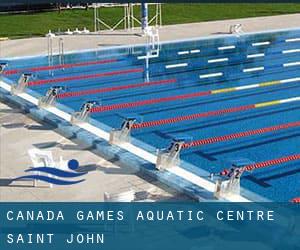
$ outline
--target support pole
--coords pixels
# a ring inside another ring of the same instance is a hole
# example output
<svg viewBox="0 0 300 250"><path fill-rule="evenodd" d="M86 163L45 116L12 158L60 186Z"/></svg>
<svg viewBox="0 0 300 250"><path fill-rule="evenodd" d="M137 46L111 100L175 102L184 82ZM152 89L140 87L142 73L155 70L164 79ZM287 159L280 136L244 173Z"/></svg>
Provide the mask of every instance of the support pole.
<svg viewBox="0 0 300 250"><path fill-rule="evenodd" d="M141 6L141 16L142 26L142 30L144 33L146 29L147 31L148 25L148 3L142 3Z"/></svg>

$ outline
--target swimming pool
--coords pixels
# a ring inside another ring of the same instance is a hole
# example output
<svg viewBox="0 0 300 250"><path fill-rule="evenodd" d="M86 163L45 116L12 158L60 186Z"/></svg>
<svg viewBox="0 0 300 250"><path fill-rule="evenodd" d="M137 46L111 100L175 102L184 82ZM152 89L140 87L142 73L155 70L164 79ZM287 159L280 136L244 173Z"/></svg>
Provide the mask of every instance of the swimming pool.
<svg viewBox="0 0 300 250"><path fill-rule="evenodd" d="M246 161L250 164L294 156L293 160L243 173L241 184L244 190L249 190L248 198L253 200L256 195L268 200L287 201L300 195L300 112L300 29L248 34L238 36L230 35L162 43L159 49L159 54L152 54L148 60L149 47L144 45L78 52L64 54L64 65L59 55L55 55L50 65L47 56L5 59L8 64L3 73L3 80L10 84L17 82L23 72L33 73L28 85L31 95L38 98L45 96L50 87L63 87L56 99L56 107L69 114L79 111L83 104L89 101L97 102L91 109L89 123L105 132L104 138L113 128L120 128L125 118L135 116L136 120L131 129L131 143L145 152L155 155L158 149L167 148L174 139L185 138L180 154L181 164L173 173L184 175L189 179L188 172L201 177L207 185L212 184L208 173L218 173L235 162Z"/></svg>

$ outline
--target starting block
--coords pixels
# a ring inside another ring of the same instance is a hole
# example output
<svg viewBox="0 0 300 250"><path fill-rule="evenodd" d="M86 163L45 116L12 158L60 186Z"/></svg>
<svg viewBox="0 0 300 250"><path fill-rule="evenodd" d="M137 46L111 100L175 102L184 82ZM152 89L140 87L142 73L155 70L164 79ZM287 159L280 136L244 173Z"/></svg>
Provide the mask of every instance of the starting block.
<svg viewBox="0 0 300 250"><path fill-rule="evenodd" d="M235 195L240 195L240 179L244 171L243 167L247 165L249 165L255 163L245 158L242 158L231 161L231 168L228 170L224 170L222 175L227 179L218 179L216 182L214 196L219 199L229 197Z"/></svg>
<svg viewBox="0 0 300 250"><path fill-rule="evenodd" d="M179 166L180 164L180 152L184 143L186 143L192 140L192 137L183 135L179 136L177 136L172 140L171 144L167 149L163 149L158 152L156 164L156 168L157 170L166 169L175 166Z"/></svg>
<svg viewBox="0 0 300 250"><path fill-rule="evenodd" d="M80 112L76 112L72 115L71 119L71 123L74 124L82 123L84 122L88 122L89 117L92 107L96 105L100 105L101 104L97 101L87 101L87 102L83 104L80 110Z"/></svg>
<svg viewBox="0 0 300 250"><path fill-rule="evenodd" d="M0 74L2 74L6 67L7 67L8 63L4 62L0 62Z"/></svg>
<svg viewBox="0 0 300 250"><path fill-rule="evenodd" d="M23 73L20 77L17 84L12 85L11 92L12 95L16 95L24 92L24 91L28 85L28 83L30 79L32 76L32 74L30 73Z"/></svg>
<svg viewBox="0 0 300 250"><path fill-rule="evenodd" d="M218 179L216 182L214 196L219 199L229 197L233 195L240 195L240 179L241 173L236 173L238 174L232 174L232 176L227 180Z"/></svg>
<svg viewBox="0 0 300 250"><path fill-rule="evenodd" d="M66 89L62 86L53 86L47 91L46 95L40 98L38 102L38 106L41 108L45 108L51 106L53 106L55 103L56 98L59 93L60 92Z"/></svg>
<svg viewBox="0 0 300 250"><path fill-rule="evenodd" d="M235 34L239 35L243 33L242 24L233 24L235 25L230 25L229 32L231 34Z"/></svg>
<svg viewBox="0 0 300 250"><path fill-rule="evenodd" d="M120 129L113 129L110 133L109 143L112 144L119 144L123 143L130 142L130 140L131 130L134 123L138 123L142 122L142 118L140 115L134 114L130 114L126 116L122 124Z"/></svg>

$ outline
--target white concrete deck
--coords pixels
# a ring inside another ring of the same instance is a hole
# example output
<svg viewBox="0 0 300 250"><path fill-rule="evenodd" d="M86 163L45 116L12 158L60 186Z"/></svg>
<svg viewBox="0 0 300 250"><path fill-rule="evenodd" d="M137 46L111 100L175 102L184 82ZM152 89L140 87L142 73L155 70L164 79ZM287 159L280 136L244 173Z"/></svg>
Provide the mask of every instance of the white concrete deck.
<svg viewBox="0 0 300 250"><path fill-rule="evenodd" d="M280 29L300 27L300 14L291 14L287 15L283 15L267 17L249 18L230 20L196 23L175 25L163 26L160 30L160 37L161 41L180 39L193 38L202 36L227 34L229 30L230 25L239 23L242 24L243 30L246 32L262 31L272 29ZM129 31L116 31L104 31L98 35L88 35L64 36L65 44L65 51L83 49L93 49L101 47L125 45L126 44L131 44L144 43L146 38L139 35L140 31L139 30ZM47 39L43 37L38 37L36 38L12 40L4 41L0 43L1 49L0 57L24 56L46 54L47 50ZM58 52L58 41L53 43L54 52Z"/></svg>
<svg viewBox="0 0 300 250"><path fill-rule="evenodd" d="M28 117L19 110L0 103L0 201L103 201L103 192L116 193L124 192L131 189L136 192L137 200L149 199L152 200L185 200L190 199L185 196L177 193L149 178L137 176L135 172L130 169L118 167L118 162L112 161L107 161L80 145L61 136L54 131L52 127L46 124L41 124L34 121ZM83 177L87 180L82 183L70 186L55 186L52 188L45 187L48 186L40 182L39 187L32 187L32 181L13 182L8 186L11 178L24 175L24 170L31 165L30 159L27 153L27 149L35 147L52 151L56 161L61 155L66 161L75 158L80 162L81 168L86 170L90 173Z"/></svg>

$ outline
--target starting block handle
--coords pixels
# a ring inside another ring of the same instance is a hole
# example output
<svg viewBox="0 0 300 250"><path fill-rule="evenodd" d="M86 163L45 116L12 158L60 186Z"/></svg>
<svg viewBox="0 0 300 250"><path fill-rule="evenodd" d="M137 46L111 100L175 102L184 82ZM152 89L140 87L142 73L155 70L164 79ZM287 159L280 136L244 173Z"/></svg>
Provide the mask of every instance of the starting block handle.
<svg viewBox="0 0 300 250"><path fill-rule="evenodd" d="M23 93L26 88L28 85L29 81L32 76L32 74L30 73L23 73L20 77L18 81L18 83L13 85L11 91L12 94L16 94Z"/></svg>
<svg viewBox="0 0 300 250"><path fill-rule="evenodd" d="M60 91L65 90L65 87L61 86L52 86L47 92L45 96L39 99L39 107L45 107L53 105L55 102L56 98Z"/></svg>
<svg viewBox="0 0 300 250"><path fill-rule="evenodd" d="M7 67L8 63L2 62L0 62L0 74L2 74L6 67Z"/></svg>
<svg viewBox="0 0 300 250"><path fill-rule="evenodd" d="M71 123L75 124L81 122L87 122L92 108L96 105L99 105L99 102L97 101L88 101L82 105L80 109L80 112L76 112L72 115L71 119Z"/></svg>
<svg viewBox="0 0 300 250"><path fill-rule="evenodd" d="M166 169L171 167L180 165L180 154L182 147L185 142L184 140L173 140L170 146L166 149L159 151L157 158L156 167L156 169L160 170L162 169Z"/></svg>
<svg viewBox="0 0 300 250"><path fill-rule="evenodd" d="M133 117L127 117L129 118L125 118L124 121L123 121L120 129L113 129L110 133L110 138L109 140L110 144L118 144L131 141L130 140L130 138L132 127L137 120L137 118Z"/></svg>

